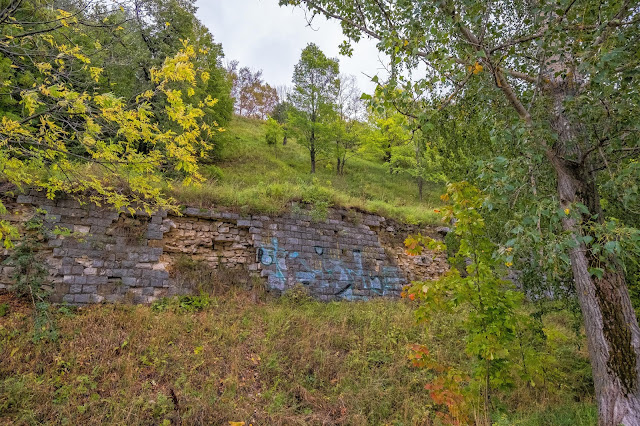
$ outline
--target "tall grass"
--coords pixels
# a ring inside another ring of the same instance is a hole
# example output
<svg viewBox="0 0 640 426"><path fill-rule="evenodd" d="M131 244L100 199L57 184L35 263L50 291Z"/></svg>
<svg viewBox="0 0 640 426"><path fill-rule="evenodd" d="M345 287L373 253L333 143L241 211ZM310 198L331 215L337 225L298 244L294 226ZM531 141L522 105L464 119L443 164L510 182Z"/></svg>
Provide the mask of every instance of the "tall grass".
<svg viewBox="0 0 640 426"><path fill-rule="evenodd" d="M0 321L0 424L113 424L117 425L168 424L226 424L234 420L256 425L342 424L347 425L437 425L436 406L423 386L434 378L431 372L412 368L407 360L408 344L425 343L443 362L463 364L471 362L464 353L464 333L452 327L451 314L444 314L428 328L415 323L412 304L401 300L319 303L294 292L274 301L258 292L232 290L224 296L206 295L161 302L156 306L103 305L74 310L62 307L55 315L60 332L58 341L34 343L30 338L32 323L28 309L10 302L10 310ZM585 380L583 372L571 366L585 355L569 340L560 340L555 356L566 371L562 377L553 377L556 366L549 364L549 386L538 389L519 382L512 390L496 394L495 421L499 424L553 424L594 425L594 410L588 394L576 394L577 384ZM558 334L568 333L557 315L547 323Z"/></svg>

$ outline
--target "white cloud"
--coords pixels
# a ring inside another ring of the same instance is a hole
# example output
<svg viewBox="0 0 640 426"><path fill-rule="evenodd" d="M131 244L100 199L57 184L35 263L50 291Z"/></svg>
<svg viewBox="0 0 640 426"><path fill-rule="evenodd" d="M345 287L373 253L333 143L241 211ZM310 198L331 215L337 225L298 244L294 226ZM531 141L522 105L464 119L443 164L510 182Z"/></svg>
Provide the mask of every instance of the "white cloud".
<svg viewBox="0 0 640 426"><path fill-rule="evenodd" d="M278 6L278 0L197 0L198 9L197 16L209 29L217 42L222 43L227 61L238 60L241 66L248 66L254 69L263 69L264 80L273 86L290 85L294 66L298 61L303 48L310 42L317 44L327 56L339 58L341 73L356 75L363 91L371 92L375 86L366 75L371 76L378 74L382 77L386 72L380 62L375 41L364 39L354 46L354 53L352 57L339 56L338 46L344 38L339 24L334 21L328 21L321 17L316 17L309 28L303 9Z"/></svg>

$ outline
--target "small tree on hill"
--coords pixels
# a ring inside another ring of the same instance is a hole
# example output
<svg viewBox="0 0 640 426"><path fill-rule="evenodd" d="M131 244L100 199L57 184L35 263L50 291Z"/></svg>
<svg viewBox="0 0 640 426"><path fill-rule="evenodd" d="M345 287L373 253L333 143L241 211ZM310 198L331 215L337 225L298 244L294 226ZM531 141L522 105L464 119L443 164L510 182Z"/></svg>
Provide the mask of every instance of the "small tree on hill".
<svg viewBox="0 0 640 426"><path fill-rule="evenodd" d="M337 60L328 58L315 44L311 43L302 51L300 60L295 67L293 78L294 88L290 98L293 108L290 115L290 123L300 136L299 142L310 151L311 173L315 173L317 156L319 152L323 150L326 141L327 125L335 114L333 103L338 92L339 84L339 65Z"/></svg>
<svg viewBox="0 0 640 426"><path fill-rule="evenodd" d="M282 101L276 105L273 111L272 117L280 124L282 131L283 140L282 141L283 146L287 144L288 138L290 136L291 130L289 124L289 115L292 105L286 101Z"/></svg>
<svg viewBox="0 0 640 426"><path fill-rule="evenodd" d="M269 146L275 146L280 137L282 130L280 125L274 118L270 117L266 120L265 131L265 140Z"/></svg>

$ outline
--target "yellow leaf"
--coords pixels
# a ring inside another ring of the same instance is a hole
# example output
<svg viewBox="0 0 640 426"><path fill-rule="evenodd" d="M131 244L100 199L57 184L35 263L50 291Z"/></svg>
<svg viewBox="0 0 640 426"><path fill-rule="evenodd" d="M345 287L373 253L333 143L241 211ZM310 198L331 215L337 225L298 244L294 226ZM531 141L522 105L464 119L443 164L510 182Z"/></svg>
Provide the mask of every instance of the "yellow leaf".
<svg viewBox="0 0 640 426"><path fill-rule="evenodd" d="M570 214L570 209L566 208L564 211L565 214L568 215Z"/></svg>
<svg viewBox="0 0 640 426"><path fill-rule="evenodd" d="M243 426L247 423L243 422L236 422L230 421L229 424L229 426Z"/></svg>

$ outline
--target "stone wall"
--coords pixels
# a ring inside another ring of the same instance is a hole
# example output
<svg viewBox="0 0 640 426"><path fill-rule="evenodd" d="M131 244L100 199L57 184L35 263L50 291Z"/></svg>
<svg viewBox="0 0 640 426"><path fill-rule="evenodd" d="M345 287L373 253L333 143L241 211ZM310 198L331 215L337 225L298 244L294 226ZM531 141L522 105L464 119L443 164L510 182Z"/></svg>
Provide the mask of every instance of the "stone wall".
<svg viewBox="0 0 640 426"><path fill-rule="evenodd" d="M40 255L48 266L54 301L78 304L125 301L148 303L158 298L194 290L194 286L177 279L174 266L185 257L205 264L212 269L237 270L264 279L269 290L278 294L300 283L314 296L322 300L345 299L354 300L380 296L397 297L408 282L415 279L433 279L443 274L447 268L444 255L407 256L402 248L403 237L419 229L386 220L379 216L342 209L330 210L327 220L315 221L305 212L272 217L260 215L245 215L224 211L186 208L180 217L159 213L149 217L143 214L132 216L110 212L92 205L80 206L75 201L66 199L51 201L37 193L19 196L10 209L15 213L4 218L19 224L32 217L37 208L43 215L43 226L47 229L68 230L43 241ZM12 266L0 266L0 289L11 286ZM435 228L419 231L437 236Z"/></svg>

